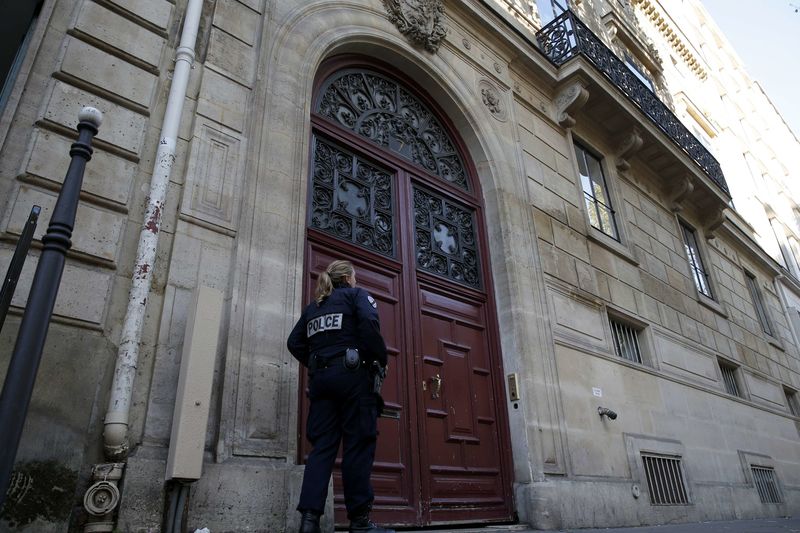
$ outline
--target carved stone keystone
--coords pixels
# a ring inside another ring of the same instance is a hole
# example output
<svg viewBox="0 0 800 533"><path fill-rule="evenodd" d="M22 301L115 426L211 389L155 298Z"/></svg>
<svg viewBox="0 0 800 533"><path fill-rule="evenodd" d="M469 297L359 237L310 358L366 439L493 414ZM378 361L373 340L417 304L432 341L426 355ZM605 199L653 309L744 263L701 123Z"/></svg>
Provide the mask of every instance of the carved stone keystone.
<svg viewBox="0 0 800 533"><path fill-rule="evenodd" d="M424 47L428 51L435 54L448 31L444 26L444 7L441 0L382 0L388 15L388 19L413 43Z"/></svg>

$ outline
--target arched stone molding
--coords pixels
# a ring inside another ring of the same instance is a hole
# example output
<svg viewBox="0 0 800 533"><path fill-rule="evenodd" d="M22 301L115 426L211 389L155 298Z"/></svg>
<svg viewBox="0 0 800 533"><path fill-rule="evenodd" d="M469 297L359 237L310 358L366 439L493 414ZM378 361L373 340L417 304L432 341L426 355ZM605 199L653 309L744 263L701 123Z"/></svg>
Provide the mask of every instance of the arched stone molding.
<svg viewBox="0 0 800 533"><path fill-rule="evenodd" d="M304 5L290 12L271 14L278 22L266 28L281 28L266 48L258 69L261 82L253 108L263 110L252 126L253 151L248 161L240 237L237 244L229 341L225 365L222 415L217 460L236 455L275 457L293 465L296 457L296 440L298 367L284 346L286 338L301 307L311 102L315 72L326 58L341 53L359 53L386 61L415 79L442 108L460 134L477 169L483 195L503 359L506 372L517 372L530 383L552 373L553 347L532 214L528 204L522 164L512 142L515 135L512 122L486 121L481 96L460 72L472 67L460 61L455 47L445 42L436 55L419 54L385 17L381 4L346 3ZM541 426L557 427L557 394L550 392L538 394L531 388L518 409L509 409L516 483L524 483L543 478L538 441ZM547 405L549 422L542 421L542 404Z"/></svg>

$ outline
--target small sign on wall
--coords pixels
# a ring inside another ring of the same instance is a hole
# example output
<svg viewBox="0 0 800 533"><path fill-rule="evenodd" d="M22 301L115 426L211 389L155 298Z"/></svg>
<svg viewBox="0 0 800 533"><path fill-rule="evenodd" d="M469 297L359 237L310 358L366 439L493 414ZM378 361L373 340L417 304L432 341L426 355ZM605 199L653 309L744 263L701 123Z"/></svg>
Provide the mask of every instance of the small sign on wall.
<svg viewBox="0 0 800 533"><path fill-rule="evenodd" d="M602 391L602 389L598 387L593 387L592 390L592 394L596 397L601 397L603 396Z"/></svg>

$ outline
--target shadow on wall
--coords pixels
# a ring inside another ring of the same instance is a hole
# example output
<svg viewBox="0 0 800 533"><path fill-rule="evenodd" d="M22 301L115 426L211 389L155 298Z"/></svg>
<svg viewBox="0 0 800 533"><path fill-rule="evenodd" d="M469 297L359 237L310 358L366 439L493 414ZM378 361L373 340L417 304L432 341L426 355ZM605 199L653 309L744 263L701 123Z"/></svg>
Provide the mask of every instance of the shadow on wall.
<svg viewBox="0 0 800 533"><path fill-rule="evenodd" d="M55 461L30 461L16 464L13 472L5 504L0 511L0 518L4 523L0 523L0 530L21 528L39 519L50 522L64 522L68 519L73 507L73 503L78 477L76 472Z"/></svg>

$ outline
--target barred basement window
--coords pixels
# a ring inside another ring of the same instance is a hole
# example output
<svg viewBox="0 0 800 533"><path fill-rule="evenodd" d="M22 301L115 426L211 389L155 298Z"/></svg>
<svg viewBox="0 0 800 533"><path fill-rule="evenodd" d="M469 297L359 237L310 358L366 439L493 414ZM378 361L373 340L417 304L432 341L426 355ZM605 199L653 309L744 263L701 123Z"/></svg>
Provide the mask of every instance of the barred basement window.
<svg viewBox="0 0 800 533"><path fill-rule="evenodd" d="M613 318L609 318L611 328L615 351L618 356L633 362L642 364L642 354L639 339L641 330L617 320Z"/></svg>
<svg viewBox="0 0 800 533"><path fill-rule="evenodd" d="M726 392L729 394L739 397L743 397L740 391L736 377L736 373L737 367L734 366L720 360L719 359L719 364Z"/></svg>
<svg viewBox="0 0 800 533"><path fill-rule="evenodd" d="M652 505L684 505L689 503L680 457L649 454L641 453L642 459Z"/></svg>
<svg viewBox="0 0 800 533"><path fill-rule="evenodd" d="M753 475L754 483L758 491L762 503L782 503L782 498L776 481L774 468L768 467L763 467L751 465L751 470Z"/></svg>

